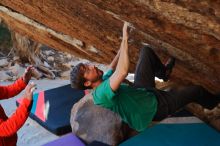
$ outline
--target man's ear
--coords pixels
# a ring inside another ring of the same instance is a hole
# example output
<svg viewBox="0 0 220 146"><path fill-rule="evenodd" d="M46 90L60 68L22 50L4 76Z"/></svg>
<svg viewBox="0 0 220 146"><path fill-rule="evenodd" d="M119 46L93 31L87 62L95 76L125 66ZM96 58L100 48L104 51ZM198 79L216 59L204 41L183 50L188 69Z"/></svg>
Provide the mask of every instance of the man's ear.
<svg viewBox="0 0 220 146"><path fill-rule="evenodd" d="M85 83L84 81L84 86L88 87L91 86L92 82L91 84L91 81L86 81Z"/></svg>

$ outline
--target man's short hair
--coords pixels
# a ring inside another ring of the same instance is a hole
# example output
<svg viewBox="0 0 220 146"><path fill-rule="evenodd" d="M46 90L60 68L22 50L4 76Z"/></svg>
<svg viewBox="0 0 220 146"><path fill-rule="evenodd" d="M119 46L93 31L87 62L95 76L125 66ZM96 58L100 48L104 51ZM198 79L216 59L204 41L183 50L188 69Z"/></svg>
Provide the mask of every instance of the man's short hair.
<svg viewBox="0 0 220 146"><path fill-rule="evenodd" d="M77 64L75 67L73 67L70 73L70 79L71 87L74 88L78 89L83 90L87 89L89 87L84 86L84 84L86 80L84 77L84 72L82 71L82 67L85 65L82 63Z"/></svg>

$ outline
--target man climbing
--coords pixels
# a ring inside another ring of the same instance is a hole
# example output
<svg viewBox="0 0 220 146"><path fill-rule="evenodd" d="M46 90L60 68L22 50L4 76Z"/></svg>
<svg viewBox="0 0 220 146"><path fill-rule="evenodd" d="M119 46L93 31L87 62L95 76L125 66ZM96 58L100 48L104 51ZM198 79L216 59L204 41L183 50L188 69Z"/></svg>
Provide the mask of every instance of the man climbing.
<svg viewBox="0 0 220 146"><path fill-rule="evenodd" d="M155 76L166 81L169 79L173 67L175 63L175 59L171 57L166 65L162 64L159 58L148 45L141 49L139 59L136 68L134 80L134 85L132 86L122 83L128 73L129 65L128 42L127 23L125 23L123 29L123 37L120 48L117 55L109 66L109 71L103 75L103 71L92 65L84 64L80 63L72 69L70 76L71 80L71 84L73 88L84 89L93 89L92 93L95 104L101 106L119 114L123 120L125 122L132 128L138 131L142 131L148 127L152 120L157 121L161 120L174 113L185 105L191 102L196 102L208 108L211 108L218 104L219 99L200 86L194 86L186 87L181 90L175 91L163 91L155 88Z"/></svg>
<svg viewBox="0 0 220 146"><path fill-rule="evenodd" d="M26 89L23 101L12 116L8 118L5 113L1 105L0 106L0 146L16 146L17 140L17 132L22 126L25 122L28 117L29 113L32 103L32 96L35 86L34 82L28 85L27 85L30 79L31 79L33 67L28 67L25 72L24 75L13 84L8 86L0 86L0 99L8 99L18 94L26 87Z"/></svg>

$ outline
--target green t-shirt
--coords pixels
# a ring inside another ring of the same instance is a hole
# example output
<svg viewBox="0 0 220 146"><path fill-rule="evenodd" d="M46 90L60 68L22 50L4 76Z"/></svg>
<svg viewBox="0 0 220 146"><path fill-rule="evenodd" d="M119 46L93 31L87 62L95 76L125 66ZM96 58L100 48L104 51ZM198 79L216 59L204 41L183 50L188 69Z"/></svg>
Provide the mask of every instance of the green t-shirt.
<svg viewBox="0 0 220 146"><path fill-rule="evenodd" d="M112 74L113 72L114 71L110 70L104 75L103 76L103 82L95 89L94 90L92 94L94 99L94 103L103 107L109 109L114 112L119 114L124 122L128 123L130 127L135 129L138 131L142 131L147 128L150 123L152 120L156 112L157 106L157 101L155 96L153 92L149 91L144 88L134 88L122 83L119 88L116 92L113 92L110 86L110 82L109 78Z"/></svg>

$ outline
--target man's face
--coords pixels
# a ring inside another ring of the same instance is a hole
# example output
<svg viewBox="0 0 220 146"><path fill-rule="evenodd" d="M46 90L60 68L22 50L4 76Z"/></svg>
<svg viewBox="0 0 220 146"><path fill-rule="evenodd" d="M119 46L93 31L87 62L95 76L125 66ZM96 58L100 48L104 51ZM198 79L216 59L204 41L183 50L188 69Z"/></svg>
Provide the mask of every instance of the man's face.
<svg viewBox="0 0 220 146"><path fill-rule="evenodd" d="M83 74L84 72L84 79L85 77L86 81L90 81L92 83L97 81L101 79L102 79L103 73L103 71L99 69L94 65L86 64L85 63L83 67L82 65Z"/></svg>

